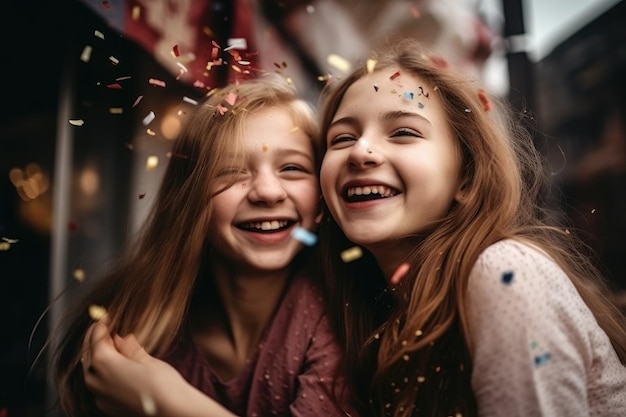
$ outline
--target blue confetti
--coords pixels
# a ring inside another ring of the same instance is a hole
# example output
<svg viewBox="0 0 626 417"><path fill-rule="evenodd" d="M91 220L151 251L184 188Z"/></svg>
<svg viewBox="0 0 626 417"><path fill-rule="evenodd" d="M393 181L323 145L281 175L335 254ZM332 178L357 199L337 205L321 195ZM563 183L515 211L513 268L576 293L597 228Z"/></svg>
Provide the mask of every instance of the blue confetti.
<svg viewBox="0 0 626 417"><path fill-rule="evenodd" d="M297 227L293 229L291 235L292 237L307 246L314 246L317 241L317 236L311 232L301 227Z"/></svg>
<svg viewBox="0 0 626 417"><path fill-rule="evenodd" d="M512 272L506 272L502 274L502 281L505 285L509 285L512 281L514 277L514 273Z"/></svg>
<svg viewBox="0 0 626 417"><path fill-rule="evenodd" d="M413 100L414 96L414 93L412 92L404 92L404 97L409 100Z"/></svg>
<svg viewBox="0 0 626 417"><path fill-rule="evenodd" d="M544 353L544 354L537 356L535 356L534 361L535 366L537 367L541 366L545 364L549 361L551 357L550 353Z"/></svg>

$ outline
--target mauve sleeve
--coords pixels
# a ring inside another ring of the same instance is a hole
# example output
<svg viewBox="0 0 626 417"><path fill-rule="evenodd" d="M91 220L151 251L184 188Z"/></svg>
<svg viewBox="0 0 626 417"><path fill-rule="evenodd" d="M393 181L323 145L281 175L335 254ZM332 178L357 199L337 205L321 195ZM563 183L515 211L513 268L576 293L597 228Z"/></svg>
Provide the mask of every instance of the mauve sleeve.
<svg viewBox="0 0 626 417"><path fill-rule="evenodd" d="M351 406L344 379L336 375L336 371L340 358L341 352L328 323L326 316L322 316L318 322L306 353L303 370L298 377L298 384L297 395L290 407L291 414L295 417L308 417L359 416ZM336 397L333 399L333 388Z"/></svg>

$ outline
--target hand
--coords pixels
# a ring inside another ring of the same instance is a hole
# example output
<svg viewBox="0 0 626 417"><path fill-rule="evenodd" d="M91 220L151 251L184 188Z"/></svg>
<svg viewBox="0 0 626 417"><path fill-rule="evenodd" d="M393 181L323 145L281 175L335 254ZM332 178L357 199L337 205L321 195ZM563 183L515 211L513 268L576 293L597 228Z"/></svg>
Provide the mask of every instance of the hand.
<svg viewBox="0 0 626 417"><path fill-rule="evenodd" d="M182 398L181 391L194 390L172 366L149 355L140 345L133 334L123 337L111 335L105 319L93 324L88 330L83 341L83 351L85 356L81 359L85 384L94 395L96 406L105 414L111 416L167 416L172 403Z"/></svg>

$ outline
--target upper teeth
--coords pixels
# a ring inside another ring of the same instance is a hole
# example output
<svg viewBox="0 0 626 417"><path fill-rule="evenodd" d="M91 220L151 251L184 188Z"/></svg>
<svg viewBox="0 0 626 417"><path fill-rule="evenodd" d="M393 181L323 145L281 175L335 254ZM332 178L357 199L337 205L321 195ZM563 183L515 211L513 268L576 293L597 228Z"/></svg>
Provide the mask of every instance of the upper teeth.
<svg viewBox="0 0 626 417"><path fill-rule="evenodd" d="M389 197L394 195L397 193L389 187L382 185L373 185L375 186L353 187L349 187L347 191L347 196L361 195L378 194L384 197Z"/></svg>
<svg viewBox="0 0 626 417"><path fill-rule="evenodd" d="M275 220L273 221L253 222L241 225L243 228L250 229L255 229L267 231L268 230L274 230L279 229L286 226L289 223L286 221L279 221Z"/></svg>

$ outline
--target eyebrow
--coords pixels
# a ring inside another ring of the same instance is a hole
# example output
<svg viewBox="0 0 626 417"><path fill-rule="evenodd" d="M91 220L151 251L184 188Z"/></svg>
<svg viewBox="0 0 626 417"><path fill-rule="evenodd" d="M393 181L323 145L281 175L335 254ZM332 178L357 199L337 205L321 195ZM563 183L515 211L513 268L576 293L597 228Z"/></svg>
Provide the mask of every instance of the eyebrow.
<svg viewBox="0 0 626 417"><path fill-rule="evenodd" d="M313 152L308 152L293 148L279 148L281 147L277 148L276 152L278 156L284 156L299 155L304 157L310 160L310 161L314 161L314 157L312 153Z"/></svg>
<svg viewBox="0 0 626 417"><path fill-rule="evenodd" d="M386 121L393 120L401 118L415 118L421 120L427 124L432 125L428 119L421 115L417 113L402 111L389 111L387 112L383 112L379 115L379 119ZM338 125L342 124L355 125L358 123L356 118L351 116L347 116L333 121L328 128Z"/></svg>

